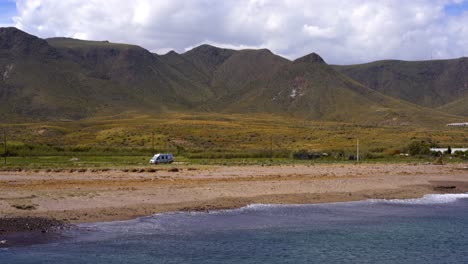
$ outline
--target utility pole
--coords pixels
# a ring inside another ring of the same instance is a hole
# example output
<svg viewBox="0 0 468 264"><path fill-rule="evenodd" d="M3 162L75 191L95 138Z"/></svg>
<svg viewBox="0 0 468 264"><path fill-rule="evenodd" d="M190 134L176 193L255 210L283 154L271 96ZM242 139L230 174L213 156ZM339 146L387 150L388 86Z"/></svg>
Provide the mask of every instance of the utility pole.
<svg viewBox="0 0 468 264"><path fill-rule="evenodd" d="M152 132L152 155L154 155L154 132Z"/></svg>
<svg viewBox="0 0 468 264"><path fill-rule="evenodd" d="M272 159L273 155L273 136L270 136L270 159Z"/></svg>
<svg viewBox="0 0 468 264"><path fill-rule="evenodd" d="M360 159L359 152L359 139L357 139L357 161L358 163Z"/></svg>
<svg viewBox="0 0 468 264"><path fill-rule="evenodd" d="M6 131L7 130L3 129L4 149L4 165L8 164L7 163L7 144Z"/></svg>

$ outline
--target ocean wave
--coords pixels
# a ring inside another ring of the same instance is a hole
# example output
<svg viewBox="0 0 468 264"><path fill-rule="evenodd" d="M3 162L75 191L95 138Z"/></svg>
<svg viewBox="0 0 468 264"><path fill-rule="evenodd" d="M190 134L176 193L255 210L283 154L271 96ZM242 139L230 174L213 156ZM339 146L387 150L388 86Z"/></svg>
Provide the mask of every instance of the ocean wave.
<svg viewBox="0 0 468 264"><path fill-rule="evenodd" d="M260 212L269 211L275 209L290 208L305 207L319 205L317 204L265 204L259 203L257 204L250 204L239 208L229 209L214 210L206 212L198 212L201 214L206 214L206 213L214 215L221 214L237 213Z"/></svg>
<svg viewBox="0 0 468 264"><path fill-rule="evenodd" d="M234 209L215 210L207 212L174 212L160 213L153 215L130 220L107 222L80 224L80 226L91 231L98 230L107 233L119 232L122 233L142 233L163 232L185 226L198 225L207 219L214 217L238 216L242 215L271 218L271 216L279 217L294 216L299 216L303 214L308 214L309 211L315 214L326 214L331 213L336 214L340 213L347 214L351 214L357 210L365 210L367 213L379 212L376 208L372 209L364 205L383 205L387 204L394 205L433 205L453 203L460 199L468 199L468 193L460 194L428 194L420 198L408 199L373 199L358 201L328 203L312 204L251 204L240 208Z"/></svg>
<svg viewBox="0 0 468 264"><path fill-rule="evenodd" d="M443 204L453 203L460 199L468 199L468 193L459 193L457 194L427 194L420 198L402 199L371 199L359 201L335 202L328 203L308 204L252 204L239 208L235 209L231 209L219 210L210 211L209 214L217 214L245 212L260 211L266 211L274 209L289 208L306 207L318 207L341 206L353 206L365 204L384 204L407 205L420 205Z"/></svg>
<svg viewBox="0 0 468 264"><path fill-rule="evenodd" d="M427 194L420 198L408 199L371 199L367 202L376 203L394 204L405 205L421 205L442 204L446 204L455 202L460 199L468 199L468 193L461 194Z"/></svg>

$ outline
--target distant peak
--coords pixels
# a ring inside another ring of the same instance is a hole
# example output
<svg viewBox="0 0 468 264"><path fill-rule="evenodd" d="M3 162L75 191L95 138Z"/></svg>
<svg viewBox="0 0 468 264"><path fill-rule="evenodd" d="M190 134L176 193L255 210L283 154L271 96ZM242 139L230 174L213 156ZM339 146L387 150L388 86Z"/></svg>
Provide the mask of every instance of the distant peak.
<svg viewBox="0 0 468 264"><path fill-rule="evenodd" d="M179 53L175 52L177 51L171 50L164 55L179 55Z"/></svg>
<svg viewBox="0 0 468 264"><path fill-rule="evenodd" d="M12 32L16 31L18 32L22 32L26 34L26 33L22 31L15 27L0 27L0 32L8 32L8 31Z"/></svg>
<svg viewBox="0 0 468 264"><path fill-rule="evenodd" d="M192 51L207 53L214 53L224 51L234 51L234 50L222 48L217 47L207 44L203 44L201 45L196 47L191 50Z"/></svg>
<svg viewBox="0 0 468 264"><path fill-rule="evenodd" d="M0 27L0 36L3 37L10 37L17 36L15 37L22 36L30 38L38 38L25 32L15 27Z"/></svg>
<svg viewBox="0 0 468 264"><path fill-rule="evenodd" d="M241 52L252 52L257 53L270 54L274 54L268 49L262 48L264 49L242 49L238 51Z"/></svg>
<svg viewBox="0 0 468 264"><path fill-rule="evenodd" d="M35 36L29 34L21 30L14 27L4 27L0 29L0 50L9 50L11 55L18 55L45 54L51 56L57 56L56 52L53 48L48 45L46 41Z"/></svg>
<svg viewBox="0 0 468 264"><path fill-rule="evenodd" d="M315 63L326 64L326 63L321 56L315 53L312 53L305 56L299 58L294 61L294 63Z"/></svg>
<svg viewBox="0 0 468 264"><path fill-rule="evenodd" d="M198 46L193 49L218 49L217 47L207 44L202 44Z"/></svg>

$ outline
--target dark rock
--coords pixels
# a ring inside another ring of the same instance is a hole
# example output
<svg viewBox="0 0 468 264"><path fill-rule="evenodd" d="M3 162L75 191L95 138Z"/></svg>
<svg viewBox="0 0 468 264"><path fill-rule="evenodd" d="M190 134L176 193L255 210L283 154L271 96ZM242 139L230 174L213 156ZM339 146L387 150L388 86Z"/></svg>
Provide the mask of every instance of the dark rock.
<svg viewBox="0 0 468 264"><path fill-rule="evenodd" d="M442 190L440 191L447 190L451 190L456 189L456 186L450 185L448 186L438 186L434 187L434 190Z"/></svg>
<svg viewBox="0 0 468 264"><path fill-rule="evenodd" d="M36 217L5 217L0 219L0 234L3 234L13 232L19 232L36 231L45 233L46 232L60 229L65 227L69 225L69 224L63 221L48 218Z"/></svg>

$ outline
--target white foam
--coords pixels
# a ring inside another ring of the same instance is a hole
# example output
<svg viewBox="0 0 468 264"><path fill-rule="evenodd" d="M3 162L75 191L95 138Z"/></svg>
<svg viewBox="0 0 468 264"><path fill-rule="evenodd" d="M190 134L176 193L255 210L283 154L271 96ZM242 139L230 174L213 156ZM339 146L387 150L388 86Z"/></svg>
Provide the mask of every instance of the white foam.
<svg viewBox="0 0 468 264"><path fill-rule="evenodd" d="M372 199L361 201L309 204L251 204L240 208L234 209L215 210L207 212L175 212L161 213L136 219L119 221L82 224L78 225L92 230L99 230L110 233L118 231L123 232L147 232L157 230L162 231L172 224L176 224L175 219L181 219L182 222L194 216L213 215L217 215L256 212L268 212L276 208L307 207L331 207L338 206L341 208L358 206L364 204L383 204L406 205L428 205L447 204L455 202L460 199L468 199L468 193L460 194L428 194L420 198L410 199Z"/></svg>
<svg viewBox="0 0 468 264"><path fill-rule="evenodd" d="M318 206L341 205L351 205L349 206L365 203L380 203L408 205L414 204L415 205L447 204L455 202L460 199L468 199L468 193L462 193L460 194L427 194L420 198L406 199L372 199L361 201L339 202L326 203L310 204L252 204L236 209L231 209L209 212L212 213L221 212L244 211L257 211L268 210L273 208L290 207L297 207Z"/></svg>
<svg viewBox="0 0 468 264"><path fill-rule="evenodd" d="M382 199L374 199L368 200L369 202L376 203L400 204L410 204L419 205L442 204L446 204L455 202L460 199L464 199L468 198L468 192L463 194L427 194L420 198L410 199L394 199L390 200Z"/></svg>

